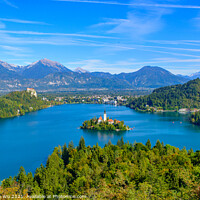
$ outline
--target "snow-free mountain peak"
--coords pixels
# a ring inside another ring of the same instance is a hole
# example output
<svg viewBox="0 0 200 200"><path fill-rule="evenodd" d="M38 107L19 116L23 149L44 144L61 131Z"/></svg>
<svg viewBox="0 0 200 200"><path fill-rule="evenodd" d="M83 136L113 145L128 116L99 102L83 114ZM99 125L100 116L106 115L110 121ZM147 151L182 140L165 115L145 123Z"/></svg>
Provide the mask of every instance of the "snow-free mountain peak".
<svg viewBox="0 0 200 200"><path fill-rule="evenodd" d="M45 58L35 62L27 66L25 66L23 71L22 74L25 78L29 78L38 79L42 78L48 75L48 74L60 72L71 72L71 70L70 70L63 65L55 61L51 61L51 60Z"/></svg>
<svg viewBox="0 0 200 200"><path fill-rule="evenodd" d="M74 71L78 73L88 73L90 72L82 68L78 67L74 70Z"/></svg>

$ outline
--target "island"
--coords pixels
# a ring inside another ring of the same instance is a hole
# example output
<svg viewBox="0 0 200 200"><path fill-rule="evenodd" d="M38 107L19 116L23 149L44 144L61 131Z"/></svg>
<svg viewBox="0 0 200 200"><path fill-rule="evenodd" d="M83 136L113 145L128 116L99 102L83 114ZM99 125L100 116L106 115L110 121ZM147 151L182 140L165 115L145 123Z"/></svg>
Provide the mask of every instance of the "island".
<svg viewBox="0 0 200 200"><path fill-rule="evenodd" d="M95 130L112 131L125 131L132 130L129 127L124 124L124 121L120 121L115 119L114 120L108 117L107 118L106 109L104 112L104 117L103 119L101 115L99 118L97 118L95 117L89 120L84 121L81 127L80 125L81 130L82 129Z"/></svg>

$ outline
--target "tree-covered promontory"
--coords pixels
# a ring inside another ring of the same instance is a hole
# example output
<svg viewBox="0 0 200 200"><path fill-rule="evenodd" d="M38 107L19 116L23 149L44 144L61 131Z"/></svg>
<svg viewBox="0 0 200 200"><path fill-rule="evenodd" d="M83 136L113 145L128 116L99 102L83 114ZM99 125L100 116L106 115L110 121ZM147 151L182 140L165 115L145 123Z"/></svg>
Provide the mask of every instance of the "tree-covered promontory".
<svg viewBox="0 0 200 200"><path fill-rule="evenodd" d="M137 110L149 111L162 110L178 110L182 108L186 108L191 109L196 108L200 109L200 79L197 79L190 81L182 85L181 84L159 88L160 89L155 89L152 94L145 96L140 97L138 98L134 98L131 102L130 100L129 107L130 107Z"/></svg>
<svg viewBox="0 0 200 200"><path fill-rule="evenodd" d="M25 91L15 91L17 92L12 92L4 96L0 97L0 118L7 118L16 116L20 115L24 115L25 113L35 111L49 107L52 104L54 104L54 102L44 101L39 97L36 97L32 95L29 92Z"/></svg>
<svg viewBox="0 0 200 200"><path fill-rule="evenodd" d="M55 195L75 195L73 196L85 195L87 199L113 199L124 200L165 199L169 200L182 199L188 199L195 200L200 198L200 151L193 152L192 149L188 151L184 148L181 150L175 147L169 145L165 145L158 140L153 148L149 139L146 144L138 143L125 143L122 137L117 143L117 145L113 145L110 141L102 148L97 144L93 146L86 146L82 137L78 146L74 147L73 141L67 147L66 143L63 147L59 146L54 149L53 153L49 156L45 166L43 165L36 169L35 173L26 173L25 169L21 167L18 174L14 177L3 180L0 190L0 196L6 195L24 195L24 200L28 196L40 195L47 197Z"/></svg>

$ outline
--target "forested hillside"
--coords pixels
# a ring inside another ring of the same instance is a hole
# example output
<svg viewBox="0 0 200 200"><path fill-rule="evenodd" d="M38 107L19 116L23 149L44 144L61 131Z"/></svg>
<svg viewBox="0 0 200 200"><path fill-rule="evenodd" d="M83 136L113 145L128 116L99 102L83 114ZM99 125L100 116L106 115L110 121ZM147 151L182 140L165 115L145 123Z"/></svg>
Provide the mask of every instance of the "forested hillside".
<svg viewBox="0 0 200 200"><path fill-rule="evenodd" d="M25 91L20 91L22 92L16 91L18 92L13 92L6 95L2 97L0 97L0 118L5 118L12 117L20 115L24 115L26 112L30 112L46 108L50 105L50 102L46 101L42 101L41 98L36 98L35 96L31 96L31 94Z"/></svg>
<svg viewBox="0 0 200 200"><path fill-rule="evenodd" d="M21 167L17 176L13 178L11 177L3 181L0 191L0 195L10 194L29 195L43 195L46 197L56 195L86 195L87 199L116 199L123 200L128 199L132 200L155 199L200 199L200 151L194 152L191 148L188 152L184 149L180 150L178 148L168 145L165 146L158 141L152 149L149 139L145 145L138 143L131 144L124 142L122 137L115 146L110 142L103 148L97 145L85 147L85 142L82 137L77 148L74 147L73 142L70 142L68 146L56 147L53 152L48 158L46 166L42 165L36 169L35 174L30 173L26 173L23 167Z"/></svg>
<svg viewBox="0 0 200 200"><path fill-rule="evenodd" d="M181 108L200 108L200 79L196 79L191 81L190 81L182 85L181 84L177 85L164 87L157 89L154 90L152 94L145 96L133 99L130 103L129 106L134 109L145 110L149 109L149 107L153 107L165 110L177 110Z"/></svg>

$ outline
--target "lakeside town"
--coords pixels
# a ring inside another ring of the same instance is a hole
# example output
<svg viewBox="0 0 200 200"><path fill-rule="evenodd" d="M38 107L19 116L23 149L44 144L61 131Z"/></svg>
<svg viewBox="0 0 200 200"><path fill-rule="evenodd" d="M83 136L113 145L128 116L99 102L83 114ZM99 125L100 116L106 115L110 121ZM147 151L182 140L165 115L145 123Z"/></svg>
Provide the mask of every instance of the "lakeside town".
<svg viewBox="0 0 200 200"><path fill-rule="evenodd" d="M105 104L117 106L124 106L128 105L130 101L134 98L138 98L141 97L137 95L135 96L108 95L74 95L64 94L62 97L61 95L57 96L56 94L48 94L40 93L38 94L34 88L27 88L27 90L26 91L31 93L31 97L32 96L38 97L37 96L41 97L43 101L48 101L46 102L53 101L58 102L61 104L81 104L79 103L86 104ZM192 113L199 112L200 110L200 109L194 108L181 108L179 109L177 108L173 110L163 110L163 109L159 107L155 107L147 105L145 105L145 109L143 110L139 110L137 111L154 112L176 112L184 114L188 113Z"/></svg>

